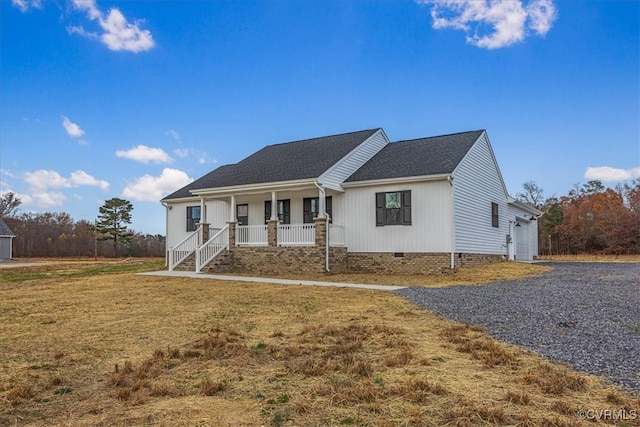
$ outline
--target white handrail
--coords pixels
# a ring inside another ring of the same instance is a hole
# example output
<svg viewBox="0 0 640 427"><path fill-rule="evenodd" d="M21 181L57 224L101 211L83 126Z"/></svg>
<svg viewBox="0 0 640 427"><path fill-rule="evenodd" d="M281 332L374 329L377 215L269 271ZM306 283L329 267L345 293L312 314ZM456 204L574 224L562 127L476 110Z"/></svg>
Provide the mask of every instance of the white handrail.
<svg viewBox="0 0 640 427"><path fill-rule="evenodd" d="M228 225L223 228L204 244L200 247L196 249L196 273L200 273L203 267L206 265L224 250L228 248L229 242Z"/></svg>
<svg viewBox="0 0 640 427"><path fill-rule="evenodd" d="M278 224L277 239L279 245L284 246L311 246L315 245L315 224Z"/></svg>
<svg viewBox="0 0 640 427"><path fill-rule="evenodd" d="M238 246L247 245L260 246L267 245L268 241L268 236L267 225L236 225L236 243Z"/></svg>
<svg viewBox="0 0 640 427"><path fill-rule="evenodd" d="M197 229L176 245L169 248L169 271L173 271L174 267L183 261L197 249L200 238L200 225Z"/></svg>

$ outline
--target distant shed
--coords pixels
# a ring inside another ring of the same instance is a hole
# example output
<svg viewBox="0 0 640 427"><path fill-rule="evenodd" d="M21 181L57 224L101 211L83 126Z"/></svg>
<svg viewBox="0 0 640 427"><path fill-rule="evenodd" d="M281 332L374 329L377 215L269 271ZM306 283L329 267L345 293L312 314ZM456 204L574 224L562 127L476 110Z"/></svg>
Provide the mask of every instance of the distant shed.
<svg viewBox="0 0 640 427"><path fill-rule="evenodd" d="M0 218L0 259L12 259L12 240L16 236L5 222Z"/></svg>

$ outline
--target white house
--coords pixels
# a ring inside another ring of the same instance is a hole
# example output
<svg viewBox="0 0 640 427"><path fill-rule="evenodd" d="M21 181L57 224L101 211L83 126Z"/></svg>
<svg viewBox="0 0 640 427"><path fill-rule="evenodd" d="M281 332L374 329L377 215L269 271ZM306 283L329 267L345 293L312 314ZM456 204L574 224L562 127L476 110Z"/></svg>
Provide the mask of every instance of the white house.
<svg viewBox="0 0 640 427"><path fill-rule="evenodd" d="M486 132L481 130L391 143L381 128L267 146L236 164L222 166L161 200L166 207L168 269L193 269L200 271L275 273L287 271L376 272L420 273L451 268L470 262L484 262L501 259L530 260L537 256L537 218L542 212L509 196Z"/></svg>

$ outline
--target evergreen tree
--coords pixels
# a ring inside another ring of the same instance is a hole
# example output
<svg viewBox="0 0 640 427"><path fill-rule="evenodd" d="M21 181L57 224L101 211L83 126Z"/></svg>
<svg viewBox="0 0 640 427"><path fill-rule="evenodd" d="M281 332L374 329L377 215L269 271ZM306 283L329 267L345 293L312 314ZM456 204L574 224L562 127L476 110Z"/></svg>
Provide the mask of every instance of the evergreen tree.
<svg viewBox="0 0 640 427"><path fill-rule="evenodd" d="M106 201L104 205L99 210L100 214L97 221L96 226L97 232L102 234L102 239L113 239L114 245L114 252L116 259L118 256L118 243L127 244L131 241L132 234L127 228L126 224L131 224L131 212L133 208L132 204L126 200L118 198L113 198Z"/></svg>

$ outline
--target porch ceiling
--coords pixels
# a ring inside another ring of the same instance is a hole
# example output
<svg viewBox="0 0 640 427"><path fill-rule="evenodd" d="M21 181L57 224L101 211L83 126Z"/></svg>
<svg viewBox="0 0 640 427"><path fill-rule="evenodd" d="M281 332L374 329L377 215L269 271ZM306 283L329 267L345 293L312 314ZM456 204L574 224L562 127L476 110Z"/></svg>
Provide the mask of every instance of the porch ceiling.
<svg viewBox="0 0 640 427"><path fill-rule="evenodd" d="M314 179L303 180L276 182L260 184L234 186L195 190L190 191L192 194L203 198L222 198L241 195L250 195L270 193L274 191L278 192L307 190L312 189L317 190L316 184Z"/></svg>

